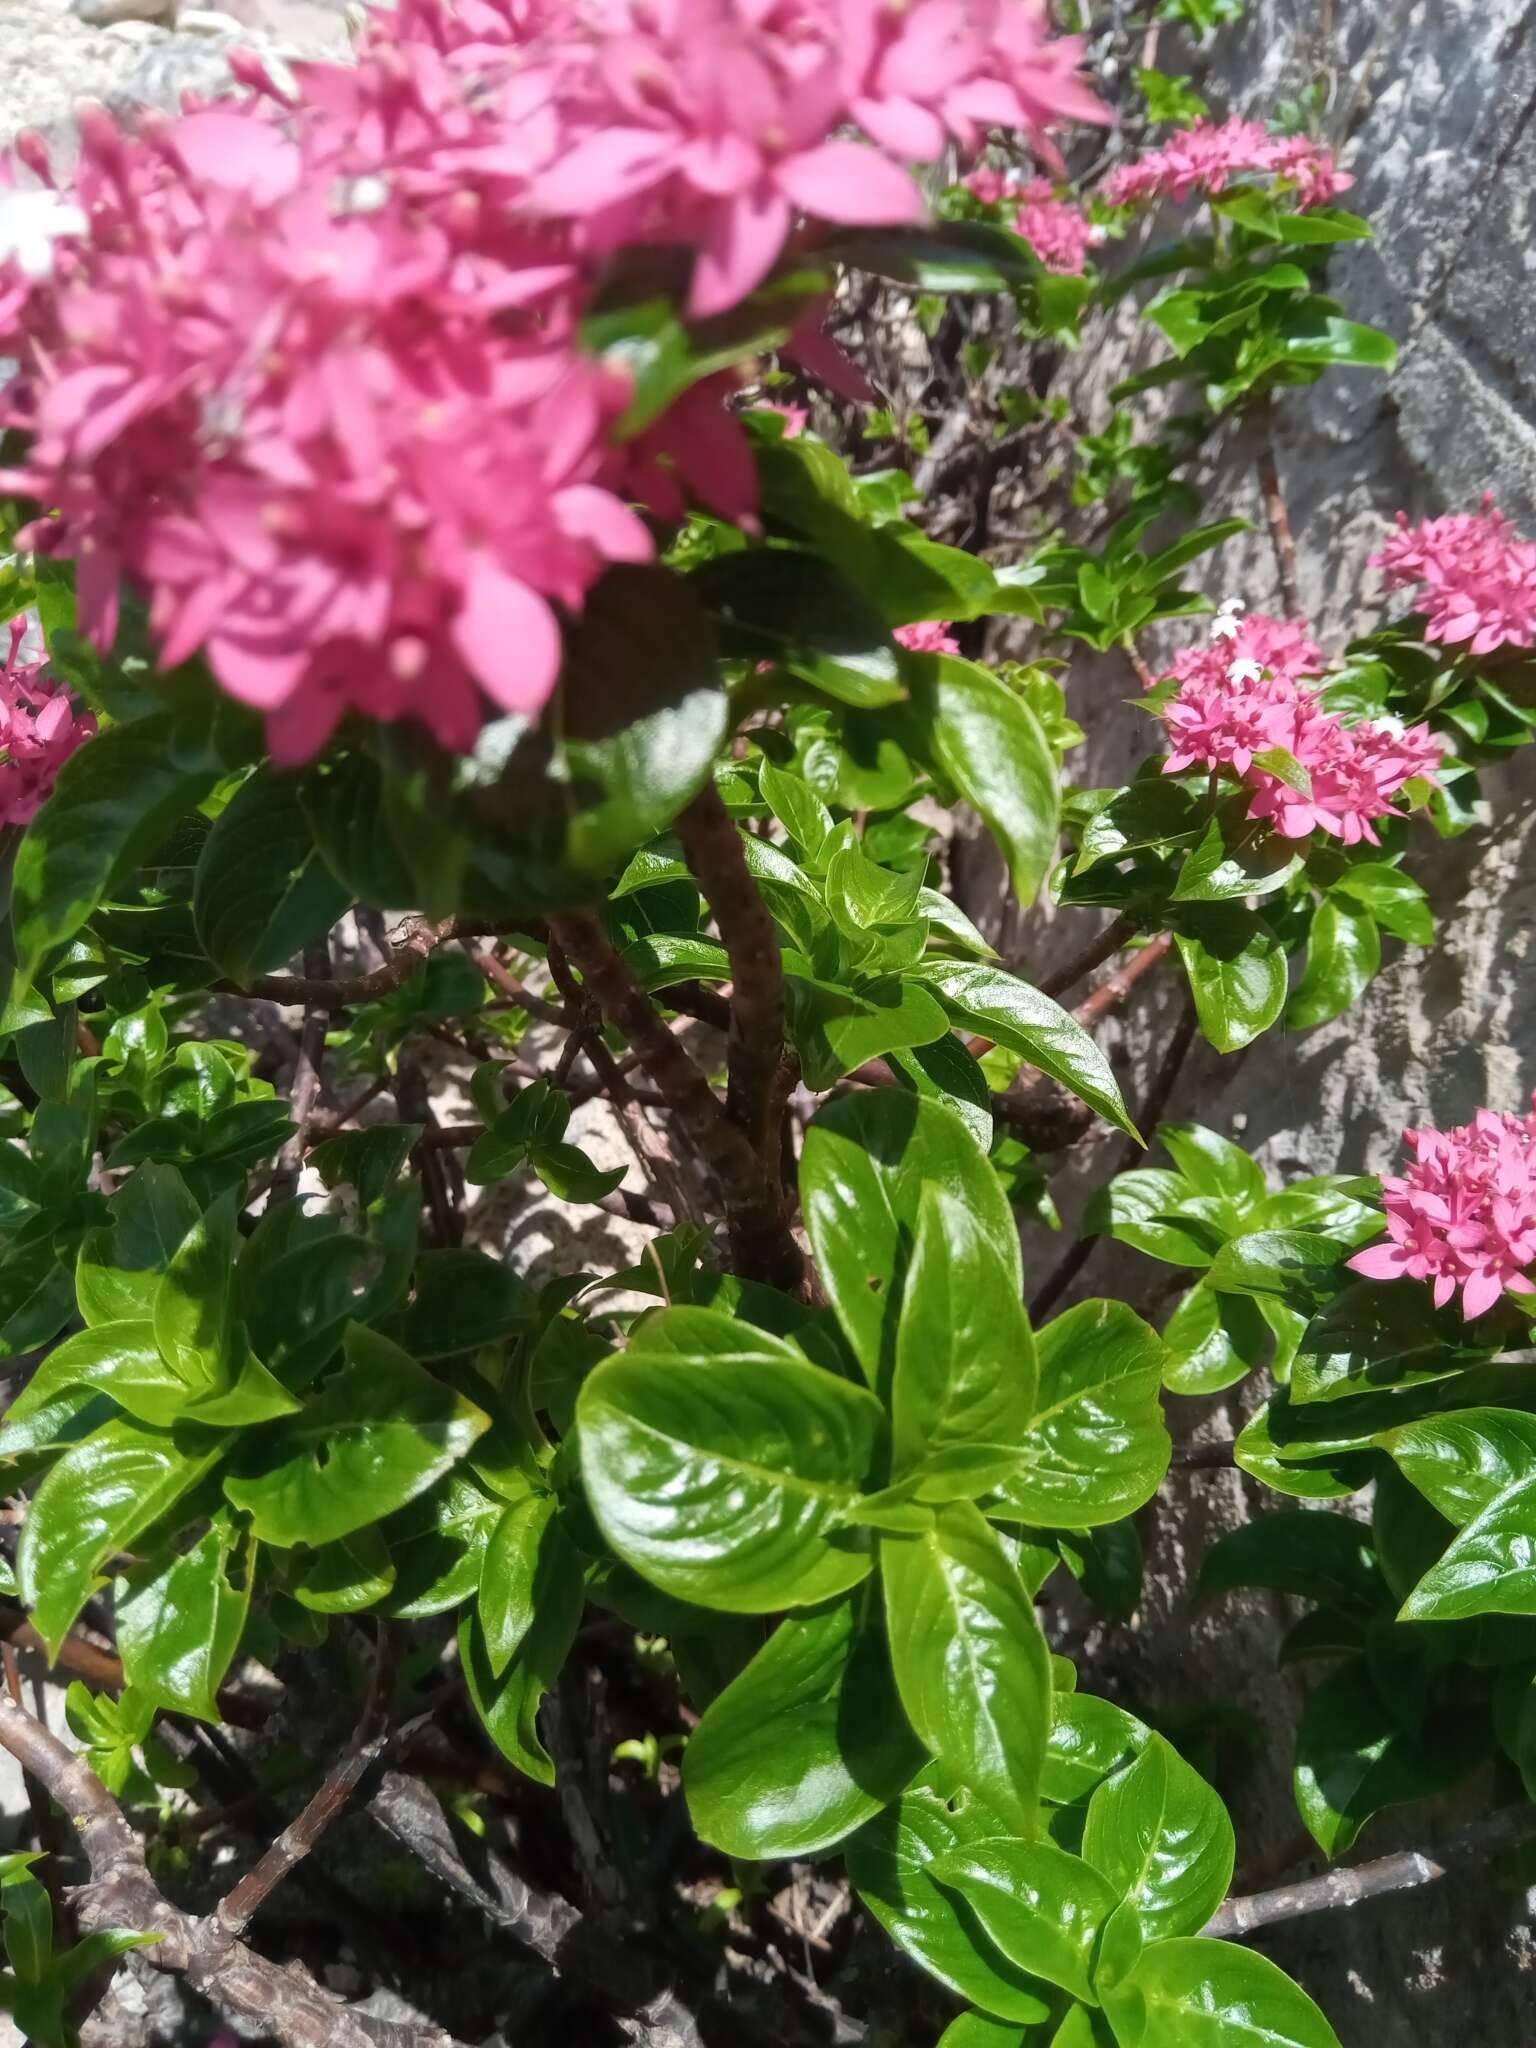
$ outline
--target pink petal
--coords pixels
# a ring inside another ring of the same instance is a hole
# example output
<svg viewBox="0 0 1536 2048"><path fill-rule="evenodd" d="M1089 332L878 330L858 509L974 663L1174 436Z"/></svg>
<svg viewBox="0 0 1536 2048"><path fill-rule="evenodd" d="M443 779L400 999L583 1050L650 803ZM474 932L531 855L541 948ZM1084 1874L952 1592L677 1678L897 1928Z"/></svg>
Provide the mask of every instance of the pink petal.
<svg viewBox="0 0 1536 2048"><path fill-rule="evenodd" d="M786 240L792 213L786 200L767 187L761 188L718 203L712 211L694 271L688 310L701 318L730 309L750 293L771 269Z"/></svg>
<svg viewBox="0 0 1536 2048"><path fill-rule="evenodd" d="M1369 1278L1387 1280L1400 1277L1405 1270L1408 1254L1394 1242L1383 1242L1357 1253L1346 1262L1349 1269Z"/></svg>
<svg viewBox="0 0 1536 2048"><path fill-rule="evenodd" d="M1503 1292L1502 1283L1496 1275L1486 1270L1472 1273L1463 1284L1462 1311L1465 1320L1471 1321L1496 1303Z"/></svg>
<svg viewBox="0 0 1536 2048"><path fill-rule="evenodd" d="M472 566L463 605L451 625L452 639L463 660L495 702L507 710L533 716L551 695L561 667L562 647L558 625L547 601L482 554Z"/></svg>
<svg viewBox="0 0 1536 2048"><path fill-rule="evenodd" d="M826 221L863 225L898 225L919 222L926 216L922 197L908 172L875 150L857 142L833 140L784 160L777 167L776 181L780 190L801 209Z"/></svg>
<svg viewBox="0 0 1536 2048"><path fill-rule="evenodd" d="M588 541L608 561L649 562L655 553L651 533L639 517L611 493L592 485L573 486L555 494L551 507L560 526L569 536Z"/></svg>
<svg viewBox="0 0 1536 2048"><path fill-rule="evenodd" d="M238 111L225 107L210 107L182 117L168 131L168 141L190 177L228 191L244 194L262 206L291 192L298 183L301 165L299 151L264 115L253 111Z"/></svg>
<svg viewBox="0 0 1536 2048"><path fill-rule="evenodd" d="M604 208L657 182L670 169L678 151L671 138L647 129L608 128L585 138L535 181L531 197L536 208L548 214L577 216Z"/></svg>

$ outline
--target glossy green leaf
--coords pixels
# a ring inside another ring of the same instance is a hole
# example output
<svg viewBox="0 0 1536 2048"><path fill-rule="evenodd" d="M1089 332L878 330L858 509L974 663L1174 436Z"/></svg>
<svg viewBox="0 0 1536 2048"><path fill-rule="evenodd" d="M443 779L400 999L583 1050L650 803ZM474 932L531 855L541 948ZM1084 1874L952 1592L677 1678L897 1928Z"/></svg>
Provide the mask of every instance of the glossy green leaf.
<svg viewBox="0 0 1536 2048"><path fill-rule="evenodd" d="M719 626L723 652L729 657L776 661L839 702L869 708L900 702L905 696L895 645L879 609L827 561L815 554L783 548L763 548L719 555L693 572L688 581Z"/></svg>
<svg viewBox="0 0 1536 2048"><path fill-rule="evenodd" d="M500 1677L532 1625L544 1587L551 1575L565 1571L565 1560L554 1554L569 1540L555 1527L559 1505L552 1494L538 1493L507 1505L496 1523L485 1546L478 1593L478 1608L487 1661L494 1676Z"/></svg>
<svg viewBox="0 0 1536 2048"><path fill-rule="evenodd" d="M920 1467L927 1456L963 1445L994 1445L1008 1450L1022 1443L1035 1403L1037 1379L1034 1339L1016 1289L1011 1262L1003 1259L965 1206L935 1184L923 1191L897 1333L895 1371L891 1396L894 1470L899 1473Z"/></svg>
<svg viewBox="0 0 1536 2048"><path fill-rule="evenodd" d="M1215 1393L1237 1383L1261 1362L1269 1348L1270 1332L1256 1303L1246 1296L1221 1294L1204 1279L1186 1294L1163 1329L1164 1384L1173 1392L1187 1396Z"/></svg>
<svg viewBox="0 0 1536 2048"><path fill-rule="evenodd" d="M936 1510L932 1527L924 1534L882 1539L881 1559L892 1662L898 1690L911 1725L941 1763L980 1794L1015 1832L1028 1837L1036 1830L1040 1778L1051 1717L1050 1663L1031 1599L999 1538L971 1502L961 1502Z"/></svg>
<svg viewBox="0 0 1536 2048"><path fill-rule="evenodd" d="M895 1049L886 1058L898 1085L939 1102L960 1118L984 1151L990 1150L994 1135L991 1095L983 1069L958 1038L948 1032L925 1046Z"/></svg>
<svg viewBox="0 0 1536 2048"><path fill-rule="evenodd" d="M194 1390L162 1358L151 1322L142 1319L102 1324L76 1333L51 1351L6 1413L6 1432L45 1410L64 1388L92 1387L109 1395L128 1415L146 1423L168 1426L183 1414Z"/></svg>
<svg viewBox="0 0 1536 2048"><path fill-rule="evenodd" d="M855 228L841 232L824 253L847 266L936 294L973 291L993 293L1034 282L1040 275L1039 260L1026 242L1004 228L982 221L944 221L919 227Z"/></svg>
<svg viewBox="0 0 1536 2048"><path fill-rule="evenodd" d="M941 1001L953 1021L969 1030L984 1034L1062 1084L1109 1121L1133 1136L1138 1135L1129 1117L1118 1082L1101 1047L1071 1015L1031 985L1001 969L978 962L929 959L914 971Z"/></svg>
<svg viewBox="0 0 1536 2048"><path fill-rule="evenodd" d="M156 1339L165 1358L189 1387L209 1386L226 1381L234 1367L230 1295L237 1237L236 1219L241 1195L233 1188L195 1222L173 1254L156 1291L152 1313Z"/></svg>
<svg viewBox="0 0 1536 2048"><path fill-rule="evenodd" d="M1306 1312L1333 1294L1338 1286L1342 1247L1331 1237L1304 1231L1265 1231L1235 1236L1217 1252L1207 1276L1208 1284L1226 1293L1276 1297Z"/></svg>
<svg viewBox="0 0 1536 2048"><path fill-rule="evenodd" d="M1284 950L1271 928L1257 914L1233 904L1183 912L1175 938L1193 995L1201 1031L1217 1052L1228 1053L1242 1049L1277 1020L1286 1002L1287 976Z"/></svg>
<svg viewBox="0 0 1536 2048"><path fill-rule="evenodd" d="M1330 894L1345 897L1369 910L1378 927L1401 939L1420 946L1433 942L1434 924L1422 886L1403 871L1381 863L1363 862L1350 866L1331 885Z"/></svg>
<svg viewBox="0 0 1536 2048"><path fill-rule="evenodd" d="M201 1212L176 1167L150 1162L132 1172L108 1202L110 1223L85 1235L76 1264L76 1287L80 1314L88 1324L151 1317L158 1280Z"/></svg>
<svg viewBox="0 0 1536 2048"><path fill-rule="evenodd" d="M387 1543L377 1526L369 1525L315 1551L300 1578L292 1582L293 1597L301 1607L319 1614L350 1614L364 1612L386 1598L394 1587L396 1572Z"/></svg>
<svg viewBox="0 0 1536 2048"><path fill-rule="evenodd" d="M1000 1511L1043 1527L1085 1528L1120 1519L1151 1499L1166 1472L1171 1451L1160 1402L1163 1355L1158 1334L1123 1304L1096 1299L1069 1309L1036 1334L1040 1392L1017 1468L999 1488Z"/></svg>
<svg viewBox="0 0 1536 2048"><path fill-rule="evenodd" d="M1219 1796L1162 1737L1154 1734L1139 1756L1095 1791L1088 1806L1081 1854L1107 1878L1117 1898L1129 1899L1139 1915L1146 1938L1155 1940L1201 1930L1227 1894L1234 1867L1236 1836Z"/></svg>
<svg viewBox="0 0 1536 2048"><path fill-rule="evenodd" d="M809 1363L792 1345L708 1309L676 1308L653 1315L635 1329L626 1352L599 1367L585 1382L576 1406L587 1501L612 1548L642 1575L677 1597L735 1612L760 1612L816 1604L856 1584L872 1567L866 1538L841 1524L872 1464L884 1417L870 1394Z"/></svg>
<svg viewBox="0 0 1536 2048"><path fill-rule="evenodd" d="M460 1660L472 1704L493 1742L513 1766L538 1783L553 1786L556 1768L538 1733L538 1709L545 1694L556 1684L579 1628L584 1606L584 1574L575 1548L562 1540L550 1548L552 1568L540 1587L540 1599L532 1621L509 1664L499 1676L493 1672L474 1611L466 1608L457 1631Z"/></svg>
<svg viewBox="0 0 1536 2048"><path fill-rule="evenodd" d="M1221 1538L1207 1553L1201 1567L1197 1591L1206 1599L1235 1588L1258 1586L1327 1604L1367 1611L1381 1607L1387 1591L1377 1568L1369 1528L1347 1515L1298 1509L1273 1512L1243 1525Z"/></svg>
<svg viewBox="0 0 1536 2048"><path fill-rule="evenodd" d="M782 769L766 755L759 765L759 788L762 797L797 846L803 858L814 863L833 827L832 817L820 798L796 769Z"/></svg>
<svg viewBox="0 0 1536 2048"><path fill-rule="evenodd" d="M1220 1223L1194 1206L1213 1198L1195 1196L1182 1176L1160 1168L1134 1168L1118 1174L1091 1196L1082 1218L1083 1235L1105 1233L1153 1258L1196 1269L1208 1266L1224 1236Z"/></svg>
<svg viewBox="0 0 1536 2048"><path fill-rule="evenodd" d="M1243 1148L1214 1131L1194 1122L1165 1122L1158 1125L1155 1138L1171 1155L1179 1172L1192 1188L1202 1194L1228 1198L1243 1207L1263 1200L1268 1189L1262 1167Z"/></svg>
<svg viewBox="0 0 1536 2048"><path fill-rule="evenodd" d="M1295 1794L1302 1820L1324 1853L1333 1858L1346 1853L1368 1821L1382 1809L1443 1793L1474 1769L1492 1746L1488 1717L1459 1708L1437 1716L1432 1728L1417 1738L1376 1688L1365 1661L1356 1658L1334 1670L1308 1697L1296 1738Z"/></svg>
<svg viewBox="0 0 1536 2048"><path fill-rule="evenodd" d="M847 1872L862 1901L899 1949L959 1996L991 2015L1025 2026L1048 2020L1052 2009L1052 1988L1011 1965L985 1934L968 1905L956 1894L945 1892L929 1874L932 1862L970 1840L997 1833L999 1821L982 1799L962 1793L946 1799L934 1786L938 1773L932 1772L852 1837L846 1848Z"/></svg>
<svg viewBox="0 0 1536 2048"><path fill-rule="evenodd" d="M788 1022L807 1086L820 1092L873 1058L936 1041L947 1035L948 1025L944 1011L926 988L892 974L861 982L857 987L791 974L787 984Z"/></svg>
<svg viewBox="0 0 1536 2048"><path fill-rule="evenodd" d="M331 1543L403 1506L464 1456L489 1424L485 1413L416 1364L402 1349L377 1334L354 1324L346 1331L345 1362L296 1415L252 1443L224 1484L230 1501L251 1514L258 1537L279 1546Z"/></svg>
<svg viewBox="0 0 1536 2048"><path fill-rule="evenodd" d="M130 1568L115 1597L116 1639L128 1684L160 1707L216 1723L221 1719L216 1697L240 1644L248 1615L255 1564L254 1544L243 1544L228 1515L219 1515L188 1550Z"/></svg>
<svg viewBox="0 0 1536 2048"><path fill-rule="evenodd" d="M108 1560L166 1513L219 1463L223 1444L211 1433L189 1432L186 1439L173 1439L170 1432L119 1418L65 1451L48 1471L31 1502L17 1550L17 1580L34 1624L54 1655L85 1601L103 1582L98 1575Z"/></svg>
<svg viewBox="0 0 1536 2048"><path fill-rule="evenodd" d="M1412 1385L1443 1378L1488 1359L1491 1349L1477 1343L1457 1308L1433 1311L1425 1289L1412 1281L1356 1281L1344 1288L1309 1324L1292 1361L1291 1398L1300 1403L1338 1400L1383 1387ZM1489 1337L1489 1346L1500 1342L1496 1324Z"/></svg>
<svg viewBox="0 0 1536 2048"><path fill-rule="evenodd" d="M745 1669L711 1703L690 1738L683 1760L683 1781L694 1826L701 1838L732 1857L764 1859L814 1854L841 1840L899 1794L928 1759L906 1723L893 1682L877 1605L861 1590L819 1609L785 1619Z"/></svg>
<svg viewBox="0 0 1536 2048"><path fill-rule="evenodd" d="M1381 942L1376 920L1368 907L1332 893L1317 908L1310 927L1305 971L1286 1008L1286 1027L1292 1030L1306 1030L1339 1015L1359 997L1381 966Z"/></svg>
<svg viewBox="0 0 1536 2048"><path fill-rule="evenodd" d="M198 860L193 901L199 939L219 973L243 982L285 964L313 937L328 930L349 906L350 894L322 859L300 798L297 778L263 766L244 783L215 821Z"/></svg>
<svg viewBox="0 0 1536 2048"><path fill-rule="evenodd" d="M960 2015L950 2023L940 2038L936 2048L1030 2048L1030 2036L1016 2024L974 2010Z"/></svg>
<svg viewBox="0 0 1536 2048"><path fill-rule="evenodd" d="M938 1884L961 1893L998 1949L1018 1967L1058 1985L1080 2000L1094 2004L1093 1954L1105 1922L1118 1902L1118 1894L1089 1862L1048 1843L996 1838L969 1843L937 1860L931 1869Z"/></svg>
<svg viewBox="0 0 1536 2048"><path fill-rule="evenodd" d="M1528 1472L1500 1492L1463 1527L1403 1601L1401 1619L1451 1621L1482 1614L1536 1614L1536 1472Z"/></svg>
<svg viewBox="0 0 1536 2048"><path fill-rule="evenodd" d="M1230 844L1222 816L1211 817L1206 829L1181 864L1171 900L1178 903L1221 903L1267 895L1283 887L1300 870L1300 859L1292 843L1272 833L1253 842L1250 830L1240 822ZM1259 762L1273 773L1279 773L1279 763Z"/></svg>
<svg viewBox="0 0 1536 2048"><path fill-rule="evenodd" d="M1501 1496L1536 1479L1536 1415L1512 1409L1470 1408L1410 1422L1387 1432L1379 1439L1402 1473L1445 1516L1458 1527L1476 1518Z"/></svg>
<svg viewBox="0 0 1536 2048"><path fill-rule="evenodd" d="M1099 1785L1141 1753L1152 1736L1145 1724L1107 1700L1087 1693L1056 1694L1041 1786L1042 1797L1055 1806L1073 1806L1086 1802Z"/></svg>
<svg viewBox="0 0 1536 2048"><path fill-rule="evenodd" d="M89 747L81 747L65 764L46 803L29 824L15 859L12 888L12 926L20 974L28 981L49 949L73 937L96 907L111 881L154 850L178 816L198 803L212 787L220 769L208 750L205 716L159 711L99 733Z"/></svg>
<svg viewBox="0 0 1536 2048"><path fill-rule="evenodd" d="M805 1224L821 1280L869 1384L887 1387L894 1365L899 1311L924 1188L934 1184L959 1202L1022 1291L1022 1269L1017 1228L998 1180L967 1126L948 1107L893 1088L853 1094L823 1105L806 1132L800 1163L800 1194Z"/></svg>
<svg viewBox="0 0 1536 2048"><path fill-rule="evenodd" d="M1249 1949L1197 1937L1183 1937L1151 1944L1130 1976L1103 1997L1119 2048L1341 2048L1337 2036L1316 2004L1278 1966Z"/></svg>

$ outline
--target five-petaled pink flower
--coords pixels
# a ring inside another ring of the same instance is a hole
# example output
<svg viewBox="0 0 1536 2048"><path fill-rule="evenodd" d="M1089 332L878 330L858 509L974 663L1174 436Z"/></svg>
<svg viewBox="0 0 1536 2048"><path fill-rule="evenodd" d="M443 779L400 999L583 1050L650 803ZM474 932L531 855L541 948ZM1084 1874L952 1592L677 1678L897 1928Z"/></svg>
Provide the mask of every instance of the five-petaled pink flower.
<svg viewBox="0 0 1536 2048"><path fill-rule="evenodd" d="M1369 1278L1432 1280L1435 1304L1443 1307L1459 1287L1463 1316L1470 1321L1494 1305L1505 1292L1528 1294L1536 1291L1526 1272L1536 1258L1536 1115L1520 1117L1479 1109L1470 1123L1448 1131L1407 1130L1403 1140L1414 1156L1403 1176L1382 1179L1388 1238L1352 1256L1348 1266Z"/></svg>
<svg viewBox="0 0 1536 2048"><path fill-rule="evenodd" d="M1410 525L1405 513L1397 514L1397 525L1371 563L1382 570L1389 588L1416 588L1415 605L1424 614L1426 638L1483 656L1505 646L1526 649L1536 644L1536 544L1521 538L1488 495L1477 513L1447 515Z"/></svg>
<svg viewBox="0 0 1536 2048"><path fill-rule="evenodd" d="M49 674L46 659L21 659L30 624L25 614L10 620L9 649L0 677L0 825L28 824L46 799L63 764L97 729L94 714L75 711L66 686Z"/></svg>

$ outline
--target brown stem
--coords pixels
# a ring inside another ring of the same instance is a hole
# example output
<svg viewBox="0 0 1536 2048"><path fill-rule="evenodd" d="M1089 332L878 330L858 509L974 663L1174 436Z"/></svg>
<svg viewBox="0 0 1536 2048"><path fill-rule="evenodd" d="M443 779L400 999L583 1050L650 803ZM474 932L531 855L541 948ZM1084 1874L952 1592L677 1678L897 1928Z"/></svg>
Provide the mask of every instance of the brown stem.
<svg viewBox="0 0 1536 2048"><path fill-rule="evenodd" d="M1186 998L1181 1017L1141 1107L1140 1124L1149 1134L1162 1118L1194 1036L1196 1017L1192 1001ZM1032 1322L1047 1314L1086 1266L1100 1240L1097 1236L1081 1236L1041 1286L1028 1308ZM1117 1151L1111 1170L1111 1177L1134 1166L1142 1156L1142 1146L1128 1137Z"/></svg>
<svg viewBox="0 0 1536 2048"><path fill-rule="evenodd" d="M1053 998L1059 997L1128 944L1137 935L1138 925L1134 918L1123 914L1115 919L1091 942L1055 972L1043 978L1038 984L1041 993Z"/></svg>
<svg viewBox="0 0 1536 2048"><path fill-rule="evenodd" d="M537 1020L570 1029L572 1020L567 1012L534 995L515 979L495 955L487 951L471 952L474 963L508 1001Z"/></svg>
<svg viewBox="0 0 1536 2048"><path fill-rule="evenodd" d="M387 1625L381 1624L366 1701L352 1740L309 1803L219 1903L213 1916L218 1930L228 1941L238 1938L270 1894L314 1848L350 1800L364 1774L387 1746L395 1667L394 1639Z"/></svg>
<svg viewBox="0 0 1536 2048"><path fill-rule="evenodd" d="M552 935L578 971L607 1019L632 1045L684 1132L716 1177L723 1201L737 1272L796 1293L806 1284L805 1262L789 1229L784 1203L769 1179L749 1138L726 1113L705 1078L621 962L595 919L586 914L568 914L551 920Z"/></svg>
<svg viewBox="0 0 1536 2048"><path fill-rule="evenodd" d="M1152 689L1156 684L1157 678L1128 635L1121 643L1123 651L1140 687L1144 690Z"/></svg>
<svg viewBox="0 0 1536 2048"><path fill-rule="evenodd" d="M1227 1900L1202 1932L1212 1938L1241 1939L1263 1927L1327 1910L1348 1909L1371 1899L1436 1883L1460 1867L1470 1867L1481 1876L1491 1855L1526 1842L1536 1833L1536 1809L1529 1804L1500 1810L1468 1826L1435 1852L1405 1851L1249 1896Z"/></svg>
<svg viewBox="0 0 1536 2048"><path fill-rule="evenodd" d="M461 918L435 923L419 919L407 920L393 941L391 955L381 967L361 976L333 979L309 974L260 976L245 984L219 980L211 984L213 992L289 1004L314 1003L332 1009L349 1007L389 995L402 986L436 948L454 938L494 936L513 927L484 919ZM525 930L526 922L514 929Z"/></svg>
<svg viewBox="0 0 1536 2048"><path fill-rule="evenodd" d="M1256 465L1285 611L1291 620L1303 617L1300 599L1297 551L1279 476L1274 426L1274 405L1272 393L1265 389L1257 394L1251 408L1256 438Z"/></svg>
<svg viewBox="0 0 1536 2048"><path fill-rule="evenodd" d="M291 1200L297 1191L306 1143L306 1129L319 1095L326 1037L330 1021L330 1009L314 999L307 999L291 1091L291 1113L296 1129L281 1151L269 1196L269 1207ZM329 979L331 959L329 939L322 939L305 948L303 959L306 979L323 982Z"/></svg>
<svg viewBox="0 0 1536 2048"><path fill-rule="evenodd" d="M1075 1021L1088 1028L1119 1007L1132 988L1166 956L1172 944L1172 934L1162 933L1149 940L1125 965L1090 994L1073 1012Z"/></svg>
<svg viewBox="0 0 1536 2048"><path fill-rule="evenodd" d="M678 816L677 829L686 857L712 913L732 968L727 1110L749 1138L771 1183L777 1178L783 1098L777 1083L785 1044L785 998L782 960L776 927L745 861L739 831L712 783Z"/></svg>
<svg viewBox="0 0 1536 2048"><path fill-rule="evenodd" d="M42 1784L72 1822L89 1867L90 1880L76 1891L75 1904L83 1931L122 1926L162 1937L142 1953L149 1966L181 1977L228 2018L259 2022L259 2031L290 2048L377 2048L384 2039L394 2048L452 2048L448 2036L434 2027L387 2026L336 2001L296 1963L283 1968L217 1931L216 1923L184 1912L165 1899L148 1870L144 1844L90 1768L42 1724L0 1696L0 1745Z"/></svg>

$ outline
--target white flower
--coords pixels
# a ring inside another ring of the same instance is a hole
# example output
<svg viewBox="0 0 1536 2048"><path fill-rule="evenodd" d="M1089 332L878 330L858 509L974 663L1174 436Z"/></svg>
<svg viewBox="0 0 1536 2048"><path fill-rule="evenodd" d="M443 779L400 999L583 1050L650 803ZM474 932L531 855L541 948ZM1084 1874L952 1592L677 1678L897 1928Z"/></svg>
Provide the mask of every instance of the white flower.
<svg viewBox="0 0 1536 2048"><path fill-rule="evenodd" d="M1240 614L1246 610L1244 601L1238 598L1229 598L1223 600L1218 609L1222 615Z"/></svg>
<svg viewBox="0 0 1536 2048"><path fill-rule="evenodd" d="M85 234L88 222L82 210L49 188L20 189L0 189L0 265L12 259L24 276L37 281L52 276L55 239Z"/></svg>
<svg viewBox="0 0 1536 2048"><path fill-rule="evenodd" d="M1235 616L1228 614L1221 614L1214 619L1211 626L1211 639L1215 641L1235 639L1239 630L1239 621Z"/></svg>
<svg viewBox="0 0 1536 2048"><path fill-rule="evenodd" d="M1245 658L1234 661L1228 669L1229 679L1234 683L1256 683L1262 679L1263 669L1259 663L1251 659Z"/></svg>
<svg viewBox="0 0 1536 2048"><path fill-rule="evenodd" d="M1389 714L1374 720L1374 730L1384 736L1400 741L1405 736L1406 728L1403 721Z"/></svg>

